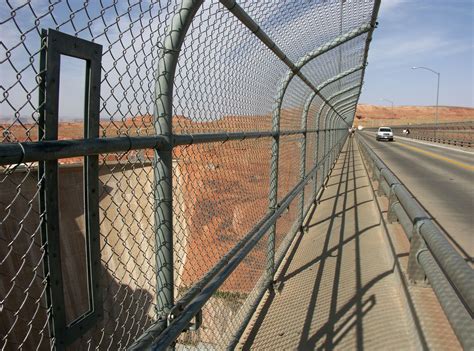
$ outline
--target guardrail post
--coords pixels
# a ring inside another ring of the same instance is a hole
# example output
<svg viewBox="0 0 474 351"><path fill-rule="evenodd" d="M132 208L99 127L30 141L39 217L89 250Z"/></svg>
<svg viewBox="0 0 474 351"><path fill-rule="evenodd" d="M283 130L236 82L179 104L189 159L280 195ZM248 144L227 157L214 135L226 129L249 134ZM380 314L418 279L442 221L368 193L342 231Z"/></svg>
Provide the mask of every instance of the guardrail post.
<svg viewBox="0 0 474 351"><path fill-rule="evenodd" d="M390 188L390 192L388 197L389 201L387 213L387 220L390 224L391 223L398 221L398 218L395 212L394 208L395 204L399 203L399 201L394 191L396 184L392 184Z"/></svg>
<svg viewBox="0 0 474 351"><path fill-rule="evenodd" d="M426 283L426 276L424 271L418 262L418 258L417 257L421 251L427 250L426 245L423 239L420 234L420 227L424 224L424 220L419 220L414 223L412 237L409 254L407 272L409 280L413 283L418 284L422 283Z"/></svg>
<svg viewBox="0 0 474 351"><path fill-rule="evenodd" d="M385 192L383 188L383 182L385 182L385 180L382 175L382 170L383 169L379 170L378 177L377 196L382 197L380 196L387 195L389 194L385 194Z"/></svg>
<svg viewBox="0 0 474 351"><path fill-rule="evenodd" d="M375 163L375 161L373 161L373 165L372 180L375 181L379 182L380 176L380 172L376 166Z"/></svg>
<svg viewBox="0 0 474 351"><path fill-rule="evenodd" d="M371 176L371 180L376 180L376 177L375 172L376 168L374 159L373 159L370 157Z"/></svg>

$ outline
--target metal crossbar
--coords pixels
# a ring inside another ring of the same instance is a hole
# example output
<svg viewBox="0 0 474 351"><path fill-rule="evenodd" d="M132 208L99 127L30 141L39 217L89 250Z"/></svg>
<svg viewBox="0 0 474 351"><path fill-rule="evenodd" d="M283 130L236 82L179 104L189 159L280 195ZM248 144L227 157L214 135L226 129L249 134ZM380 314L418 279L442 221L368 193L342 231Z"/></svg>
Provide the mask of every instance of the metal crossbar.
<svg viewBox="0 0 474 351"><path fill-rule="evenodd" d="M347 137L347 130L352 124L367 62L367 55L380 4L379 0L360 2L292 2L216 0L130 1L126 3L108 0L99 2L57 2L47 6L34 2L1 4L0 37L1 96L0 101L0 240L0 271L1 349L164 348L177 344L217 349L235 347L259 300L273 285L276 270L316 200Z"/></svg>

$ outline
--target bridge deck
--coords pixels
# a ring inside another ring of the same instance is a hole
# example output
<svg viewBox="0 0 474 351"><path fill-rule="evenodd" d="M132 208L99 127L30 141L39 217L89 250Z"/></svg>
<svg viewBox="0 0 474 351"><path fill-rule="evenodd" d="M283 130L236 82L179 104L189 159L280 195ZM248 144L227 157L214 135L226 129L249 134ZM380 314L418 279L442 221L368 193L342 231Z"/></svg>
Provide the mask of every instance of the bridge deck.
<svg viewBox="0 0 474 351"><path fill-rule="evenodd" d="M260 350L308 349L415 349L410 330L410 323L400 296L396 274L389 258L383 236L384 232L365 170L356 143L349 140L339 158L330 178L317 210L309 222L309 231L300 237L293 252L279 276L275 293L268 295L259 308L259 312L245 336L244 349Z"/></svg>

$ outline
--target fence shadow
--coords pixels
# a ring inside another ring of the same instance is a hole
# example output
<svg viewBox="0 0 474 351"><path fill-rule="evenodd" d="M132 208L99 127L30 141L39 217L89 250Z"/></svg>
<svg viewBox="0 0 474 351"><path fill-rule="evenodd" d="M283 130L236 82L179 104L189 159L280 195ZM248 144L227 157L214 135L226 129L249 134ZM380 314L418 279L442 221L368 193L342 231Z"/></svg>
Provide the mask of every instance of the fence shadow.
<svg viewBox="0 0 474 351"><path fill-rule="evenodd" d="M378 288L372 289L388 277L393 276L395 267L391 264L377 269L371 273L365 273L371 267L377 267L378 262L369 265L365 256L370 249L366 246L372 239L365 235L381 226L380 217L367 221L367 213L362 210L371 200L359 195L359 190L369 186L360 184L361 177L355 175L359 171L355 164L355 152L353 141L348 141L347 152L341 154L338 164L342 170L334 174L331 184L335 187L329 197L334 203L326 204L326 210L330 210L330 215L319 221L310 218L307 226L310 230L318 224L325 230L320 233L315 232L319 240L303 241L305 234L301 234L296 241L294 247L280 273L274 290L269 293L261 307L243 346L246 351L263 344L267 347L284 349L313 350L328 350L349 345L356 349L364 349L372 335L384 326L378 326L368 315L380 315L380 307L373 309L379 304L388 302L378 298ZM281 324L275 325L272 317L272 330L266 333L263 341L258 334L267 326L266 317L269 313L284 317L286 312L286 328ZM273 303L294 304L280 297L286 289L290 289L292 298L300 299L301 307L290 311L287 306L273 307ZM311 252L306 246L310 243L318 243L318 254L311 257L297 258L297 251ZM274 332L276 333L270 342L266 338ZM314 214L318 215L317 208Z"/></svg>

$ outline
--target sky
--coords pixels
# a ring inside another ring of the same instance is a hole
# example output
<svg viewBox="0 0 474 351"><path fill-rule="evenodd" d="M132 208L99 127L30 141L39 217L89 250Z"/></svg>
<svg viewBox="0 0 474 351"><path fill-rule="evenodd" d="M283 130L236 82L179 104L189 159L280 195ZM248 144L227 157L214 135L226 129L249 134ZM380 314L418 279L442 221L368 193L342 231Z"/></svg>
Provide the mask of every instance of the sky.
<svg viewBox="0 0 474 351"><path fill-rule="evenodd" d="M440 72L440 86L439 105L474 107L474 0L383 0L378 19L379 24L374 33L370 48L363 92L360 99L360 103L391 105L386 99L393 101L395 105L436 105L437 75L423 69L413 70L412 66L424 66Z"/></svg>
<svg viewBox="0 0 474 351"><path fill-rule="evenodd" d="M103 0L104 4L116 4L106 7L101 16L100 3L96 1L87 3L88 12L82 11L83 2L78 0L54 3L54 18L47 14L49 9L48 0L16 0L0 1L0 97L7 97L0 101L0 117L13 118L31 116L38 103L36 77L39 55L39 29L53 27L70 34L79 31L79 35L88 40L92 38L104 46L103 65L107 69L101 73L107 77L101 87L102 96L106 97L102 103L101 117L121 119L135 111L145 114L152 110L153 69L155 65L156 47L166 28L162 24L172 9L168 0L160 0L148 12L147 1L125 1ZM385 99L393 101L395 105L434 105L436 100L436 74L423 70L412 70L411 66L426 66L441 73L439 105L465 106L474 107L474 0L382 0L377 27L370 48L364 86L360 102L381 105L390 105ZM190 109L199 110L205 116L228 115L231 111L254 113L268 110L273 104L274 92L264 99L265 90L260 89L257 84L245 91L239 82L226 85L239 90L226 89L225 103L210 104L204 99L188 97L184 93L196 93L191 88L180 95L189 101ZM84 91L84 63L76 59L69 59L63 56L61 74L60 115L65 118L81 117L83 109L83 98L70 92ZM297 57L307 50L308 38L313 39L311 10L290 12L285 21L275 20L281 17L278 12L268 11L255 1L256 10L262 14L258 19L264 26L267 20L280 31L289 31L294 26L302 26L310 33L298 32L302 38ZM244 61L233 63L233 70L245 84L253 77L261 77L263 86L276 86L279 80L272 85L266 81L278 73L269 66L256 69L238 69L236 65L250 67L249 61L258 59L259 51L250 56L244 39L252 35L246 32L228 45L228 51L243 52ZM228 67L228 56L208 52L213 46L199 40L199 30L191 44L195 53L190 63L196 74L199 67L205 67ZM231 27L213 6L203 7L201 22L221 28L210 32L215 38L228 37ZM221 83L235 78L231 71L215 70L202 75L207 80L217 77ZM353 15L367 3L362 0L347 1ZM195 76L178 73L176 94L180 94L179 87L186 86L185 81ZM328 23L318 35L318 40L323 40L335 28ZM322 11L315 19L324 23L326 12ZM213 85L199 81L199 87L203 89ZM19 30L26 34L23 42L19 40ZM38 25L34 25L34 16L41 18ZM272 0L266 6L274 6L279 2ZM300 0L313 4L317 4L317 0ZM122 40L116 40L119 31L123 33ZM323 43L311 42L316 48ZM215 111L215 105L226 109ZM279 0L288 4L294 0ZM182 108L178 113L190 113ZM138 53L138 62L132 59ZM208 61L202 63L196 56ZM280 8L287 12L289 6ZM286 43L279 43L284 49ZM105 25L108 32L104 36ZM140 23L145 24L141 31Z"/></svg>

